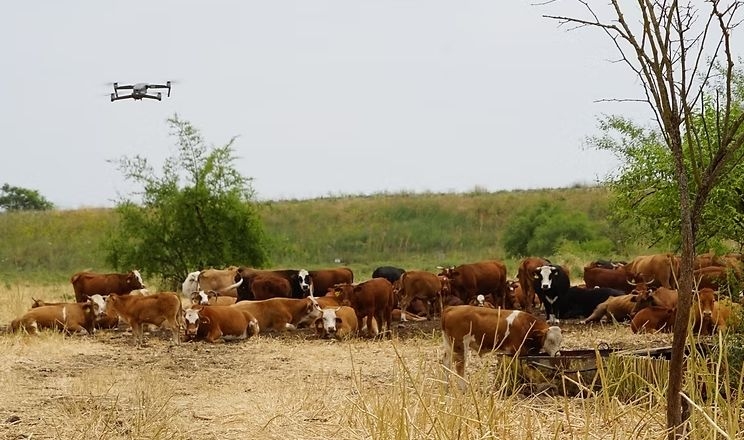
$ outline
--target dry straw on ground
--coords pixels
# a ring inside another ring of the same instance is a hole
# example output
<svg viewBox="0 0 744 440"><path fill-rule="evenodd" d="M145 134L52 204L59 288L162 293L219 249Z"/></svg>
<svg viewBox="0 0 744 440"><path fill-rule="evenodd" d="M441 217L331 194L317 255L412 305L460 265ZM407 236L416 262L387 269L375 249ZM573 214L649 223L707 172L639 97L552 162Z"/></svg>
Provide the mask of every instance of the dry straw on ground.
<svg viewBox="0 0 744 440"><path fill-rule="evenodd" d="M508 359L496 356L471 357L468 373L469 386L463 392L450 385L441 365L441 341L437 321L407 324L394 339L378 341L359 339L343 342L318 340L308 331L276 336L262 336L237 343L209 344L198 342L171 346L165 335L151 334L145 347L136 349L128 332L102 331L93 336L66 336L50 332L36 336L0 335L0 382L5 392L0 407L0 435L5 438L118 439L362 439L645 438L664 438L664 406L651 388L631 402L598 392L582 398L553 397L546 394L528 395L520 392ZM565 348L592 348L602 343L625 348L668 344L670 335L634 336L626 326L565 326ZM29 305L31 296L44 294L32 287L15 287L1 291L0 323L5 324ZM713 438L710 424L702 417L695 416L693 438ZM742 429L728 428L731 438L744 436ZM718 419L725 409L718 408Z"/></svg>

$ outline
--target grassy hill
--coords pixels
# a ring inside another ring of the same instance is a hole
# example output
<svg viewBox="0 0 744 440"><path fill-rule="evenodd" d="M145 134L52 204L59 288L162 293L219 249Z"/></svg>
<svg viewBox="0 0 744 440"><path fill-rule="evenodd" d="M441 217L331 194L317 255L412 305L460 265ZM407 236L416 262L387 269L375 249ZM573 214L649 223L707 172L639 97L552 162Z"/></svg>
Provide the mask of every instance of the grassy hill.
<svg viewBox="0 0 744 440"><path fill-rule="evenodd" d="M337 261L349 266L364 279L375 267L386 264L434 271L435 266L504 257L502 242L503 229L514 214L524 208L543 201L554 202L567 209L585 212L591 221L605 224L608 213L608 192L602 187L575 187L577 188L494 192L475 192L464 194L414 194L400 193L269 202L262 205L261 214L271 241L270 257L273 267L301 267L314 268L335 266ZM82 209L65 211L2 213L0 217L0 272L6 280L36 278L49 281L65 279L77 270L109 271L102 246L116 217L112 209ZM580 267L589 256L561 255L560 262ZM507 260L510 271L516 270L516 262Z"/></svg>

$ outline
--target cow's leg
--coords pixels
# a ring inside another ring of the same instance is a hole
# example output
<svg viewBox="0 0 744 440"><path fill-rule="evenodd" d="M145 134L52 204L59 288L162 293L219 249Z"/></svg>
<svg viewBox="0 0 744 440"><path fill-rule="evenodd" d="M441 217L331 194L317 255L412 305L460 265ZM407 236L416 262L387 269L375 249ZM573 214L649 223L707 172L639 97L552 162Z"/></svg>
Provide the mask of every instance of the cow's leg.
<svg viewBox="0 0 744 440"><path fill-rule="evenodd" d="M580 321L581 324L584 324L598 320L603 317L606 313L607 309L607 303L600 303L595 309L591 315L585 319Z"/></svg>
<svg viewBox="0 0 744 440"><path fill-rule="evenodd" d="M144 340L144 336L142 326L139 322L134 322L130 324L132 328L132 332L134 340L136 346L141 346Z"/></svg>
<svg viewBox="0 0 744 440"><path fill-rule="evenodd" d="M373 338L376 337L379 332L379 325L382 325L381 321L380 323L374 322L375 325L376 323L378 328L373 327L373 321L374 317L373 314L369 314L366 319L368 335Z"/></svg>

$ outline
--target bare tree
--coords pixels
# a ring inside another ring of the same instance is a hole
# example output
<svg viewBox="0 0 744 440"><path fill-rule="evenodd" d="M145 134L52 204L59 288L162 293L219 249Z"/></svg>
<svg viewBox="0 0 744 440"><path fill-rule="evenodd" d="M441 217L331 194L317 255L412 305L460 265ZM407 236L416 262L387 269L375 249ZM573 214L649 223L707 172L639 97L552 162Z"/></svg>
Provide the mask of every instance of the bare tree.
<svg viewBox="0 0 744 440"><path fill-rule="evenodd" d="M574 0L583 10L577 16L543 15L571 29L592 28L602 31L614 44L623 63L641 80L645 97L641 99L650 105L666 144L672 153L680 197L680 219L681 251L678 310L675 323L667 403L667 424L671 440L685 435L682 402L682 379L684 371L684 352L692 297L694 248L696 233L702 211L711 192L723 176L742 160L744 137L744 114L735 96L735 66L731 46L732 33L740 22L738 17L742 1L725 1L712 0L692 2L639 0L634 2L613 0L609 3ZM715 90L712 97L705 93L710 90ZM558 4L552 0L544 4Z"/></svg>

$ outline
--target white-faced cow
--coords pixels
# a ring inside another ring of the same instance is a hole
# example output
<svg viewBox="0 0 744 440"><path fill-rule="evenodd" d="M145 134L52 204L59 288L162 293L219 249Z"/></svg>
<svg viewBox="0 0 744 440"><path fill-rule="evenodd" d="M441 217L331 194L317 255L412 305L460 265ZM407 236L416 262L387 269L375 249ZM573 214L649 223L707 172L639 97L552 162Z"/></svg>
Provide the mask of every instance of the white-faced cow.
<svg viewBox="0 0 744 440"><path fill-rule="evenodd" d="M88 297L95 294L103 295L116 294L127 294L133 290L145 288L139 271L135 270L126 273L110 273L104 274L89 272L79 272L74 274L71 279L77 302L83 302L87 301Z"/></svg>
<svg viewBox="0 0 744 440"><path fill-rule="evenodd" d="M103 311L103 298L97 294L90 297L86 303L57 303L53 305L43 305L33 308L20 317L12 321L9 329L14 332L23 330L29 333L36 333L41 329L54 329L63 331L70 334L80 332L91 334L94 332L95 320Z"/></svg>
<svg viewBox="0 0 744 440"><path fill-rule="evenodd" d="M356 334L358 330L358 322L355 310L347 306L328 308L322 310L322 316L316 320L315 324L317 334L322 338L334 338L340 340L350 337Z"/></svg>
<svg viewBox="0 0 744 440"><path fill-rule="evenodd" d="M218 340L245 339L259 333L260 327L256 318L249 311L226 306L210 306L202 307L198 306L184 310L185 335L187 340L192 339L203 339L211 343L217 342Z"/></svg>

